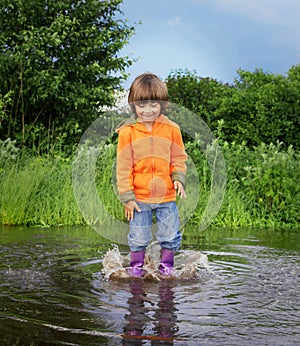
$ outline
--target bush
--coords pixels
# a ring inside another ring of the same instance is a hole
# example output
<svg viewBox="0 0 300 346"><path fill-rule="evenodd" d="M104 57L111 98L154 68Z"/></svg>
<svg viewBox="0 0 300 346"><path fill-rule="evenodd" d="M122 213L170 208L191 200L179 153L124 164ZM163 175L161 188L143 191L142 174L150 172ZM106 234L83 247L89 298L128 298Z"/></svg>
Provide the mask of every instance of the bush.
<svg viewBox="0 0 300 346"><path fill-rule="evenodd" d="M263 142L267 144L279 142L287 149L291 144L295 149L299 149L300 141L299 123L300 115L300 64L291 67L286 76L269 74L259 69L252 72L238 70L238 76L232 86L209 78L203 78L187 70L179 70L170 74L166 80L168 87L171 102L184 106L198 115L202 118L217 136L218 122L223 121L223 140L240 144L246 142L248 146L258 146Z"/></svg>

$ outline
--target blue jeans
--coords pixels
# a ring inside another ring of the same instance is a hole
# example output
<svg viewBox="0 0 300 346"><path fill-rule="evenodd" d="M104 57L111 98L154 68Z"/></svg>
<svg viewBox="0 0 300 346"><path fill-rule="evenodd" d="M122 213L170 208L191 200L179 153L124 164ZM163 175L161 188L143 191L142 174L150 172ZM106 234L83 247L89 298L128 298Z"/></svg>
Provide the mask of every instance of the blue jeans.
<svg viewBox="0 0 300 346"><path fill-rule="evenodd" d="M180 246L182 237L179 228L180 224L177 206L175 202L169 202L158 204L150 204L137 202L142 212L135 211L133 220L130 221L130 231L128 237L128 243L130 250L135 252L144 250L148 245L152 239L152 233L153 213L155 213L157 226L156 237L161 247L171 250L177 250Z"/></svg>

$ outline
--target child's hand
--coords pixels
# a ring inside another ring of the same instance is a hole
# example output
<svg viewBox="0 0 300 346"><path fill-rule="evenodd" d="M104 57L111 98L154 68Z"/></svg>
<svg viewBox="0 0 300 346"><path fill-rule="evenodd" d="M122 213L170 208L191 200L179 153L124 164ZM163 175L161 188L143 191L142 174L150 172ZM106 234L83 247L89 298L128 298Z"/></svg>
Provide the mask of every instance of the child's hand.
<svg viewBox="0 0 300 346"><path fill-rule="evenodd" d="M186 194L183 186L181 182L177 181L174 181L174 187L176 191L177 189L177 195L181 196L182 198L186 198Z"/></svg>
<svg viewBox="0 0 300 346"><path fill-rule="evenodd" d="M138 205L135 200L131 200L125 203L124 204L125 212L125 216L129 222L131 220L134 218L134 210L137 210L139 212L141 211Z"/></svg>

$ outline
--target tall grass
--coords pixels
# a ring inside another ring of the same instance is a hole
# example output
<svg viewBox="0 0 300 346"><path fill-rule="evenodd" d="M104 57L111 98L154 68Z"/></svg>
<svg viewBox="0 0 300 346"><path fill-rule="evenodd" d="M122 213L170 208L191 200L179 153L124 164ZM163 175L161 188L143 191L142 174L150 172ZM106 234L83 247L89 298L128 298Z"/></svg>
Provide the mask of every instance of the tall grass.
<svg viewBox="0 0 300 346"><path fill-rule="evenodd" d="M248 148L245 144L222 143L222 151L225 158L227 170L227 187L222 207L213 222L213 226L240 227L252 226L291 227L299 225L300 196L299 189L300 173L299 162L300 154L291 147L284 151L280 143ZM35 156L25 151L14 150L12 142L4 144L0 145L0 225L27 225L32 226L77 225L86 223L80 212L74 195L72 183L72 159L63 158L59 156L49 157ZM123 219L123 207L116 196L114 171L115 159L115 144L111 143L102 148L98 159L95 179L98 193L107 211L116 218ZM190 224L199 224L210 192L211 177L210 171L204 156L194 143L186 143L187 150L195 162L200 181L200 190L201 194L197 207L190 220Z"/></svg>
<svg viewBox="0 0 300 346"><path fill-rule="evenodd" d="M273 227L280 226L295 226L299 225L300 205L300 190L299 186L300 176L300 168L299 164L300 154L290 146L287 150L283 150L282 143L279 143L267 145L263 143L258 147L250 148L243 144L233 144L224 143L223 150L227 165L228 185L223 206L215 221L215 225L234 226L269 226Z"/></svg>
<svg viewBox="0 0 300 346"><path fill-rule="evenodd" d="M70 163L64 159L59 158L34 157L22 151L18 156L16 160L7 163L3 163L0 172L0 224L5 225L24 225L37 226L69 225L82 224L84 221L79 211L73 194L71 176L71 167Z"/></svg>

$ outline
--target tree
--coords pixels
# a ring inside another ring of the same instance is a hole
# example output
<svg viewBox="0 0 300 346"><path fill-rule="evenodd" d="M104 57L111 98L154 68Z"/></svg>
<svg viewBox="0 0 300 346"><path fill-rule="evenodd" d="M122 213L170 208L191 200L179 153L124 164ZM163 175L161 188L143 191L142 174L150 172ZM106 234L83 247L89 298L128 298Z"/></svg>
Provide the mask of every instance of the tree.
<svg viewBox="0 0 300 346"><path fill-rule="evenodd" d="M189 109L201 117L217 136L221 135L223 140L240 143L245 142L252 147L258 145L262 142L269 143L283 142L284 147L292 145L295 149L299 149L300 137L299 133L300 105L300 64L291 67L286 75L276 75L265 72L259 68L253 72L238 70L238 76L233 85L224 84L210 78L202 78L191 72L179 70L169 75L166 81L169 92L170 100ZM193 124L189 124L190 128L193 129ZM222 131L219 129L222 124Z"/></svg>
<svg viewBox="0 0 300 346"><path fill-rule="evenodd" d="M10 92L12 96L10 107L6 109L6 118L0 120L0 138L4 139L8 137L18 140L20 144L34 145L33 141L47 138L48 144L61 136L70 137L78 127L84 129L97 117L101 106L111 106L114 102L114 91L120 89L123 80L127 77L126 70L134 61L128 57L121 57L119 53L136 29L120 16L123 14L120 8L121 0L0 0L0 93L2 97Z"/></svg>
<svg viewBox="0 0 300 346"><path fill-rule="evenodd" d="M266 73L260 69L256 69L255 72L251 72L239 70L237 78L231 95L224 97L220 106L215 113L216 117L224 120L224 129L225 138L232 141L240 142L244 141L249 145L258 145L262 142L267 143L271 143L282 142L286 147L292 145L298 150L300 141L299 132L299 125L300 106L299 102L300 94L300 65L291 68L286 76Z"/></svg>
<svg viewBox="0 0 300 346"><path fill-rule="evenodd" d="M194 72L178 69L168 75L166 81L168 88L170 101L181 106L183 106L199 116L209 127L218 136L218 119L215 115L215 112L219 107L222 100L230 91L230 87L228 84L224 84L212 78L199 76ZM189 133L193 133L196 124L191 123L186 125L186 116L182 108L182 115L177 115L177 119L181 119L181 121L185 122L185 128L189 130ZM183 133L184 138L187 139Z"/></svg>

